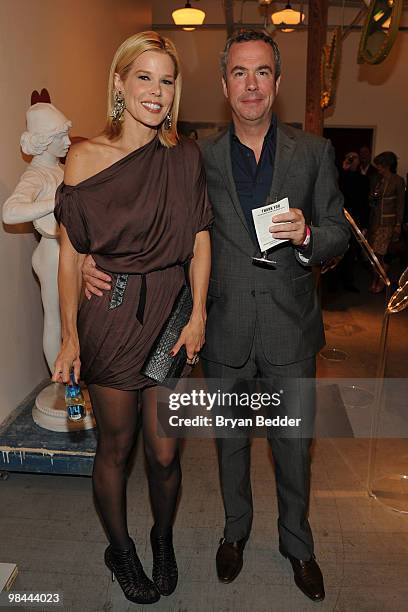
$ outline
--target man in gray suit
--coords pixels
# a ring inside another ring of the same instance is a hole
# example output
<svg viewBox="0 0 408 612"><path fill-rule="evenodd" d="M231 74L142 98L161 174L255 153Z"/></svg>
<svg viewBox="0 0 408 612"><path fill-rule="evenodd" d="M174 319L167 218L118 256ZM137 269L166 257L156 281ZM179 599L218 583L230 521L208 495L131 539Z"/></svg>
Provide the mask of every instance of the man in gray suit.
<svg viewBox="0 0 408 612"><path fill-rule="evenodd" d="M228 39L222 58L223 88L232 110L232 125L222 136L202 144L210 198L214 208L215 220L212 232L212 259L206 339L202 354L205 373L209 379L252 379L256 377L277 382L292 378L295 391L290 413L310 422L313 418L314 401L295 380L315 377L315 356L324 344L323 324L311 267L346 251L349 234L342 210L343 200L337 185L332 148L329 142L280 123L271 110L280 85L280 55L276 43L264 33L247 31ZM295 437L274 437L268 433L275 463L279 513L278 528L281 553L291 561L296 583L307 596L316 601L324 599L323 578L314 557L312 533L307 519L310 487L310 437L301 432ZM242 569L243 551L252 524L252 502L250 478L250 444L248 439L230 437L217 439L220 474L226 518L225 532L217 553L217 570L220 581L231 583ZM285 197L289 199L289 212L274 217L273 221L283 223L270 229L274 237L288 239L269 255L277 264L273 267L254 264L253 257L261 257L252 219L252 210Z"/></svg>
<svg viewBox="0 0 408 612"><path fill-rule="evenodd" d="M337 185L332 149L329 142L284 125L277 120L271 109L280 85L280 55L276 43L264 33L248 31L229 38L222 59L224 92L231 106L233 120L229 129L213 141L202 143L209 193L215 211L215 221L212 233L212 260L206 340L202 355L206 376L210 379L242 380L260 378L285 386L287 378L293 381L295 392L288 408L291 416L299 416L304 422L313 421L314 411L313 393L305 392L298 379L315 377L315 356L324 343L323 325L311 268L347 250L348 230L342 212L342 198ZM310 487L310 435L304 432L295 437L275 436L268 432L275 463L279 514L278 524L280 552L291 561L296 585L315 602L324 599L323 578L314 556L312 533L307 519ZM228 583L237 577L243 565L243 551L250 532L253 512L250 478L250 444L248 438L227 438L217 439L221 483L226 517L225 531L217 553L217 573L221 582ZM281 224L270 228L273 236L288 240L273 251L274 267L253 262L260 254L252 218L252 210L285 197L289 199L289 212L277 216L272 220ZM108 278L88 264L84 276L88 288L103 289Z"/></svg>

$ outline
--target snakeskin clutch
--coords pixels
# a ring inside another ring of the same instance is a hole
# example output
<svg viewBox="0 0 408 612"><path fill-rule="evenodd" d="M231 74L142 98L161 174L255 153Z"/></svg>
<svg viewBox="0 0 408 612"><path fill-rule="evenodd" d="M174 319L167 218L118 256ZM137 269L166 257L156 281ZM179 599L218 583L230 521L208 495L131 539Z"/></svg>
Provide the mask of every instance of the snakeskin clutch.
<svg viewBox="0 0 408 612"><path fill-rule="evenodd" d="M170 354L171 349L177 341L183 328L188 322L192 312L193 304L190 287L184 285L180 291L176 299L171 312L166 322L163 326L150 351L141 371L145 375L157 382L171 387L176 385L171 384L169 379L175 379L179 378L186 364L187 357L185 346L182 346L177 354L173 358ZM166 385L166 380L170 383Z"/></svg>

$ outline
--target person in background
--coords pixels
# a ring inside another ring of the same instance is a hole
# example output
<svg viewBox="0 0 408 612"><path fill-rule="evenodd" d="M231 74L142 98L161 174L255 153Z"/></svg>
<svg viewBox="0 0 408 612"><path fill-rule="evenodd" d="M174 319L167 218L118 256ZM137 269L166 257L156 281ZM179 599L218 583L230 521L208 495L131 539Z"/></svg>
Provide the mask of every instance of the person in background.
<svg viewBox="0 0 408 612"><path fill-rule="evenodd" d="M393 271L397 278L408 268L408 190L405 188L405 198L403 219L402 223L400 236L398 240L391 241L384 259L385 264L390 267L393 266ZM408 176L406 176L406 186L408 181Z"/></svg>
<svg viewBox="0 0 408 612"><path fill-rule="evenodd" d="M360 172L360 159L358 153L354 152L348 152L344 158L339 176L339 186L344 198L344 206L351 215L363 233L367 233L369 214L369 207L368 203L369 189L369 181L368 177ZM355 268L360 249L354 237L352 237L347 251L335 270L331 274L331 285L334 279L341 282L345 290L355 293L359 292L355 278Z"/></svg>
<svg viewBox="0 0 408 612"><path fill-rule="evenodd" d="M389 264L384 260L391 242L398 241L400 237L404 213L405 193L405 183L403 178L397 174L397 157L395 153L390 151L385 151L375 157L374 163L378 173L378 178L372 187L370 195L370 216L368 238L369 242L380 262L387 271ZM380 293L385 287L384 283L379 276L375 274L369 292Z"/></svg>
<svg viewBox="0 0 408 612"><path fill-rule="evenodd" d="M377 171L375 167L371 162L372 156L370 148L366 145L363 145L359 150L358 154L360 160L359 171L361 175L367 176L370 184L377 176Z"/></svg>
<svg viewBox="0 0 408 612"><path fill-rule="evenodd" d="M369 207L368 203L369 193L369 180L366 174L360 172L361 164L359 154L355 152L351 152L346 154L342 164L342 168L339 174L339 185L344 197L344 206L352 216L361 230L367 230L369 217Z"/></svg>

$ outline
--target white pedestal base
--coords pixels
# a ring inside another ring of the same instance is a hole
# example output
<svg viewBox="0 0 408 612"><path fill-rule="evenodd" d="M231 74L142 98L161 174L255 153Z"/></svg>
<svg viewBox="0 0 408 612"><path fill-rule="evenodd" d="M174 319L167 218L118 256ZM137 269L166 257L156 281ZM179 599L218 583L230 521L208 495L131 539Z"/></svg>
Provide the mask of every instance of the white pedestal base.
<svg viewBox="0 0 408 612"><path fill-rule="evenodd" d="M95 425L89 394L86 388L82 389L86 403L86 414L85 418L79 421L72 421L67 418L64 396L64 385L56 383L51 383L40 392L36 398L32 413L33 420L40 427L53 431L65 432L92 429Z"/></svg>

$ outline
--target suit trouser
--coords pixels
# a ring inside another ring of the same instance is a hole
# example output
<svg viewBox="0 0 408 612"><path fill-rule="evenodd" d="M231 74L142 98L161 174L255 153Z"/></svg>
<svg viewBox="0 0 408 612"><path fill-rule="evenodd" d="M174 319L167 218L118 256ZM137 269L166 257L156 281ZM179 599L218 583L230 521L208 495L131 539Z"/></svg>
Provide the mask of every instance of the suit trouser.
<svg viewBox="0 0 408 612"><path fill-rule="evenodd" d="M314 421L315 403L314 383L305 388L298 379L315 377L315 357L291 364L281 366L273 365L266 360L258 330L257 329L249 358L242 367L236 368L202 359L206 379L267 379L279 390L290 382L292 392L290 406L284 407L289 417L302 419L301 423L307 423L306 434L298 430L295 437L280 437L269 427L267 433L274 460L279 514L278 527L280 546L288 553L299 559L308 559L313 552L313 538L308 519L308 513L310 490L310 465L311 425ZM224 536L227 541L232 542L249 536L252 524L253 510L250 474L250 439L246 437L217 438L217 443L220 478L226 520Z"/></svg>

